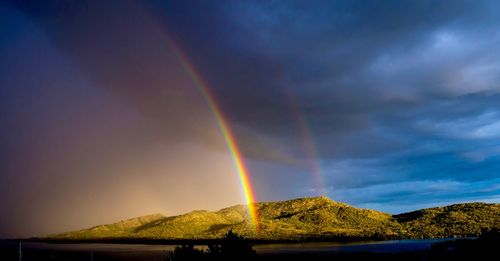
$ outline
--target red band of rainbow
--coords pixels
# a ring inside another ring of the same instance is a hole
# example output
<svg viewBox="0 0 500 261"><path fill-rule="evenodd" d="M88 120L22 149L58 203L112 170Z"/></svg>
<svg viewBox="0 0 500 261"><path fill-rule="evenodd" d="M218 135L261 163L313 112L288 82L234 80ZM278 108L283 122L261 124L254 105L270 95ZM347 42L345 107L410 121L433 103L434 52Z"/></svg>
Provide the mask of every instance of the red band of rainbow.
<svg viewBox="0 0 500 261"><path fill-rule="evenodd" d="M246 201L248 205L248 212L250 220L250 224L255 232L258 227L258 215L255 206L255 199L249 175L249 172L244 162L242 154L234 137L230 127L219 105L218 105L214 96L210 91L209 85L203 79L194 66L187 57L175 43L171 40L169 36L164 33L163 34L183 67L195 84L196 87L203 97L211 111L217 123L217 124L231 155L241 183Z"/></svg>

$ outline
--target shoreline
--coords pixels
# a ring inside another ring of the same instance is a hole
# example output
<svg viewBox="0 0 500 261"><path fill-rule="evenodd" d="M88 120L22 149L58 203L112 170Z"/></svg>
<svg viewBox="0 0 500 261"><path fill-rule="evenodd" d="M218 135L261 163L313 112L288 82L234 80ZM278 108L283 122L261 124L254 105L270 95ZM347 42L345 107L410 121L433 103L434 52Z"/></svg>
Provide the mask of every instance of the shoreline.
<svg viewBox="0 0 500 261"><path fill-rule="evenodd" d="M124 238L100 239L57 239L35 238L26 238L24 239L0 239L0 242L28 242L39 243L62 244L96 244L149 245L204 245L217 244L223 241L220 239L128 239ZM394 241L422 241L427 240L446 241L466 239L475 239L478 237L449 237L445 238L402 238L380 239L354 238L337 239L327 238L320 238L296 240L261 240L249 239L249 243L253 245L267 245L290 244L313 243L336 243L340 244L365 243L376 243Z"/></svg>

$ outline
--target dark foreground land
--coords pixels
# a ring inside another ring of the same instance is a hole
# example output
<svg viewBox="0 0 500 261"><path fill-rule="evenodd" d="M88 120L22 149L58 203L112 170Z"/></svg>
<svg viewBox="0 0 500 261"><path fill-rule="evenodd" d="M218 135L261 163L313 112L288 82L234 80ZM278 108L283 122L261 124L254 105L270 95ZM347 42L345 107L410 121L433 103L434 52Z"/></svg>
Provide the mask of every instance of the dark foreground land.
<svg viewBox="0 0 500 261"><path fill-rule="evenodd" d="M354 243L321 243L261 245L252 246L244 241L232 241L223 246L219 245L209 247L187 245L178 247L171 245L137 245L115 244L56 244L27 242L21 245L22 255L19 259L19 242L13 241L0 242L0 260L118 260L130 261L141 260L161 261L168 260L176 261L189 260L402 260L406 261L417 260L500 260L500 235L498 231L484 233L480 238L472 239L440 240L412 240Z"/></svg>

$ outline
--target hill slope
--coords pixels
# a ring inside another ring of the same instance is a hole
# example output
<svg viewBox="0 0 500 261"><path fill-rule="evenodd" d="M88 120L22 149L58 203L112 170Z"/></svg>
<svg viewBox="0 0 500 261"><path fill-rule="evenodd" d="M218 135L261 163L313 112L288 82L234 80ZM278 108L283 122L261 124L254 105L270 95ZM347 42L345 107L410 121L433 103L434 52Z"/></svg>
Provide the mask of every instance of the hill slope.
<svg viewBox="0 0 500 261"><path fill-rule="evenodd" d="M336 202L324 197L317 197L275 202L255 203L260 219L258 232L254 233L249 225L249 220L245 206L241 205L230 207L213 212L209 211L195 211L177 216L166 217L161 215L153 215L131 219L112 224L51 236L52 239L101 239L105 238L184 239L208 239L219 238L229 230L250 238L277 240L288 240L324 238L336 239L343 238L354 238L375 239L411 237L411 238L430 237L465 236L478 235L483 228L500 227L500 204L490 204L478 203L462 204L416 211L393 216L379 211L356 208L343 203Z"/></svg>
<svg viewBox="0 0 500 261"><path fill-rule="evenodd" d="M500 204L472 203L458 204L442 207L424 209L393 216L402 226L402 234L408 237L419 238L452 237L457 236L465 237L468 236L477 236L481 234L481 230L495 227L500 229Z"/></svg>

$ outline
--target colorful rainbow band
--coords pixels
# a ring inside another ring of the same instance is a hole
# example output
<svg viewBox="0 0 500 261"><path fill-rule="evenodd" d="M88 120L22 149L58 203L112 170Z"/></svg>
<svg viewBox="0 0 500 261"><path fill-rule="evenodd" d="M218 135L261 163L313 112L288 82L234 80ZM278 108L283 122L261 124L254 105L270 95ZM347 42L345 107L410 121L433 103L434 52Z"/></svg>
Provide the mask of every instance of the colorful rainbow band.
<svg viewBox="0 0 500 261"><path fill-rule="evenodd" d="M176 55L183 67L192 79L195 85L203 97L211 111L215 119L233 159L237 172L239 176L247 204L248 204L248 212L250 219L250 224L255 232L258 227L258 215L255 206L255 199L252 188L251 182L249 176L249 172L246 167L244 160L228 123L213 94L212 95L207 83L203 81L202 77L197 71L194 66L189 60L171 39L168 35L164 34L170 46Z"/></svg>

